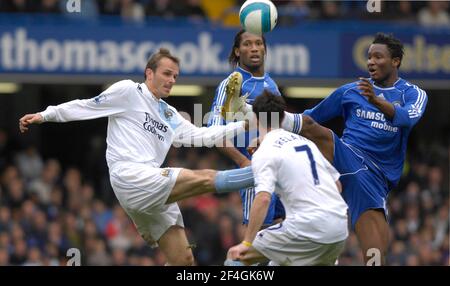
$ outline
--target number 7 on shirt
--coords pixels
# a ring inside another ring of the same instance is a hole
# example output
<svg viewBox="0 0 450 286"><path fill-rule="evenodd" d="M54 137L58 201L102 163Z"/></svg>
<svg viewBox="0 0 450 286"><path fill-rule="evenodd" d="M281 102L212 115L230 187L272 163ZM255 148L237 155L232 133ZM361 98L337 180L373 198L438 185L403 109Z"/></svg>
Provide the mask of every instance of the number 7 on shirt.
<svg viewBox="0 0 450 286"><path fill-rule="evenodd" d="M301 145L303 146L298 146L294 147L296 151L296 152L300 152L304 151L307 153L310 163L315 186L316 185L320 184L316 167L316 163L314 159L313 155L310 148L306 145Z"/></svg>

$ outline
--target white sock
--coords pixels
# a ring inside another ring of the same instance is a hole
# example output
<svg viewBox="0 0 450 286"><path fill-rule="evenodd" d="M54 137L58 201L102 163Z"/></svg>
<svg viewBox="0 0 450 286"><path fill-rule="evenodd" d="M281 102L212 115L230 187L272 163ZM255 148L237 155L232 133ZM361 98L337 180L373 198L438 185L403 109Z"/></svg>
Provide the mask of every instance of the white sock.
<svg viewBox="0 0 450 286"><path fill-rule="evenodd" d="M281 124L281 126L284 130L297 134L299 134L301 130L302 126L302 114L298 113L290 113L285 111L284 114L284 118Z"/></svg>

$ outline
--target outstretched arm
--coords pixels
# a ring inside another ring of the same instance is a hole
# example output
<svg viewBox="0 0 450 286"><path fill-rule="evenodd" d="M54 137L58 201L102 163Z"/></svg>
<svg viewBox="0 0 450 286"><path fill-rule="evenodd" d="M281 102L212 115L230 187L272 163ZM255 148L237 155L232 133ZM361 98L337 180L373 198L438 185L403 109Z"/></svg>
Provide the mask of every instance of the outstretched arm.
<svg viewBox="0 0 450 286"><path fill-rule="evenodd" d="M27 114L21 118L20 117L19 124L19 128L21 133L25 133L29 129L29 125L34 124L40 124L44 122L42 115L39 113L35 113L33 114Z"/></svg>
<svg viewBox="0 0 450 286"><path fill-rule="evenodd" d="M248 121L233 122L227 125L223 126L197 127L182 117L178 114L180 121L179 125L176 127L175 132L174 143L186 144L190 146L212 146L221 142L224 138L229 139L233 138L234 136L247 130L249 126Z"/></svg>
<svg viewBox="0 0 450 286"><path fill-rule="evenodd" d="M105 117L123 112L128 104L128 88L134 87L134 83L128 80L124 80L116 83L96 97L90 99L74 100L55 106L50 106L44 111L37 113L24 115L19 121L19 128L22 133L26 132L28 129L30 124L39 124L45 122L66 122L70 121L94 119L96 118Z"/></svg>

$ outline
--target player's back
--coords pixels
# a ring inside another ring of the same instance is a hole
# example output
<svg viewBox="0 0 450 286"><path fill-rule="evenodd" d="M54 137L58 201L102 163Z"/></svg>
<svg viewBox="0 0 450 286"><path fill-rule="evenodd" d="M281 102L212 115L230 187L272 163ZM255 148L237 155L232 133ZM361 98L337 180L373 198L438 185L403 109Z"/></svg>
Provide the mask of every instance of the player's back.
<svg viewBox="0 0 450 286"><path fill-rule="evenodd" d="M255 165L263 165L263 167L256 166L255 177L257 191L264 188L265 180L271 180L266 170L270 170L275 174L273 180L275 180L275 191L279 196L286 210L286 220L301 225L296 228L296 235L306 237L316 242L329 243L345 239L347 235L347 206L341 196L335 182L338 180L339 174L323 156L315 144L311 141L301 136L280 129L276 129L268 133L258 150L254 153L253 161ZM259 174L257 170L262 170L267 169Z"/></svg>

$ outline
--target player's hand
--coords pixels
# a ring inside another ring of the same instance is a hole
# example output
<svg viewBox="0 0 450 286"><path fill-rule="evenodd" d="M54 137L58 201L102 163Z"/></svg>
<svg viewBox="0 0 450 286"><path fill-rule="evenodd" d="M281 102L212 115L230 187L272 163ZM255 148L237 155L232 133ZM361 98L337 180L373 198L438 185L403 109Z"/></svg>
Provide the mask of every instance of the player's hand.
<svg viewBox="0 0 450 286"><path fill-rule="evenodd" d="M28 114L19 119L19 128L21 133L28 131L28 126L31 124L40 124L44 122L42 115L38 113L34 113L36 114Z"/></svg>
<svg viewBox="0 0 450 286"><path fill-rule="evenodd" d="M373 86L367 78L360 77L359 80L360 80L358 84L358 89L361 91L360 94L367 97L369 101L370 102L375 99L377 98L373 89Z"/></svg>
<svg viewBox="0 0 450 286"><path fill-rule="evenodd" d="M249 250L251 248L241 243L239 244L234 246L229 249L227 257L230 259L234 260L238 260L243 259L244 256Z"/></svg>

